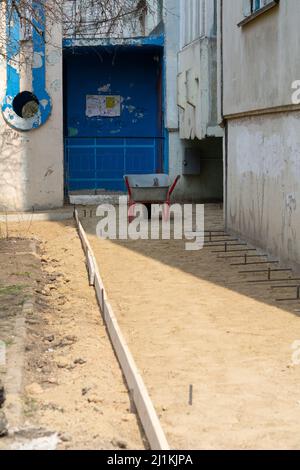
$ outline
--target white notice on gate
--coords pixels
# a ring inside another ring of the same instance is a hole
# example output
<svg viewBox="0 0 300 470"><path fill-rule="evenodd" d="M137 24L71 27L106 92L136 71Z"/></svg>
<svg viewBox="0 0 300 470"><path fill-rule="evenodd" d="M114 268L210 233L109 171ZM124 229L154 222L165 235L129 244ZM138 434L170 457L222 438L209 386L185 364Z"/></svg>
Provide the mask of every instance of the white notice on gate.
<svg viewBox="0 0 300 470"><path fill-rule="evenodd" d="M98 116L105 117L119 117L121 114L121 96L117 95L111 96L113 95L86 95L86 117L94 117Z"/></svg>
<svg viewBox="0 0 300 470"><path fill-rule="evenodd" d="M98 95L87 95L86 100L86 115L87 117L91 117L100 116L100 99L99 101L100 96Z"/></svg>

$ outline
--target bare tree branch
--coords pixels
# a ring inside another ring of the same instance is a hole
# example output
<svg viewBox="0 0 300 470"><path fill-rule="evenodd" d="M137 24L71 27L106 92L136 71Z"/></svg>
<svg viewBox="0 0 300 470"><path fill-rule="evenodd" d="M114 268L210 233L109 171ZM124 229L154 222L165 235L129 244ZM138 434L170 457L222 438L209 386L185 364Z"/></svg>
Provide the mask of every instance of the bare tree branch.
<svg viewBox="0 0 300 470"><path fill-rule="evenodd" d="M32 30L42 35L44 31L46 36L51 42L51 24L63 24L64 37L80 39L95 38L121 37L125 34L144 35L146 15L155 10L154 5L160 0L40 0L0 0L0 56L5 57L11 41L16 40L6 33L5 18L6 16L12 24L14 17L19 19L22 31L21 40L31 40ZM43 20L40 16L39 6L43 6L46 14L47 23L43 26Z"/></svg>

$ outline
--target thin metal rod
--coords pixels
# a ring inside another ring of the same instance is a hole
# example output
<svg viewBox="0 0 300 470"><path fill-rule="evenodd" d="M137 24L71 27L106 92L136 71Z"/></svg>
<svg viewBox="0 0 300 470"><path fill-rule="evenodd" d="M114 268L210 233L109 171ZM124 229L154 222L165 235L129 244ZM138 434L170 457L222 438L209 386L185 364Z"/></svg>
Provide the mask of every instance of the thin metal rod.
<svg viewBox="0 0 300 470"><path fill-rule="evenodd" d="M241 263L234 263L230 265L233 266L241 266L258 265L273 264L277 264L280 262L278 261L256 261L258 262Z"/></svg>
<svg viewBox="0 0 300 470"><path fill-rule="evenodd" d="M280 299L276 299L277 302L292 301L300 301L300 285L298 285L293 287L296 287L297 291L296 292L296 298L290 298Z"/></svg>
<svg viewBox="0 0 300 470"><path fill-rule="evenodd" d="M233 250L221 251L223 250L212 251L212 253L228 253L241 252L256 251L256 250L254 247L253 249L249 248L247 249L241 249ZM232 245L230 246L234 246L236 245Z"/></svg>
<svg viewBox="0 0 300 470"><path fill-rule="evenodd" d="M193 404L193 385L190 385L189 388L189 405L192 406Z"/></svg>
<svg viewBox="0 0 300 470"><path fill-rule="evenodd" d="M298 285L285 285L283 286L271 286L271 289L283 289L294 288L298 288Z"/></svg>
<svg viewBox="0 0 300 470"><path fill-rule="evenodd" d="M240 246L247 246L247 243L229 243L227 242L236 241L234 240L228 240L221 244L211 245L209 246L214 247L220 247L225 246L229 247ZM218 243L216 242L211 242L214 243Z"/></svg>
<svg viewBox="0 0 300 470"><path fill-rule="evenodd" d="M224 242L222 243L229 242L235 242L239 240L237 239L229 239L227 240L215 240L205 241L205 244L211 243ZM214 246L223 246L221 245L211 245Z"/></svg>
<svg viewBox="0 0 300 470"><path fill-rule="evenodd" d="M245 255L243 254L239 255L235 255L225 256L218 256L219 259L232 259L243 258ZM248 253L247 258L266 257L269 255L249 255Z"/></svg>
<svg viewBox="0 0 300 470"><path fill-rule="evenodd" d="M276 282L281 282L296 281L300 281L300 278L294 278L288 279L290 278L286 278L284 279L278 279L256 280L250 280L245 282L250 283L259 283Z"/></svg>
<svg viewBox="0 0 300 470"><path fill-rule="evenodd" d="M290 272L293 270L291 269L283 269L277 268L279 269L273 269L269 268L268 270L253 270L239 271L239 273L264 273L281 272Z"/></svg>
<svg viewBox="0 0 300 470"><path fill-rule="evenodd" d="M216 234L224 233L222 234L227 233L223 230L204 230L204 233L218 233Z"/></svg>

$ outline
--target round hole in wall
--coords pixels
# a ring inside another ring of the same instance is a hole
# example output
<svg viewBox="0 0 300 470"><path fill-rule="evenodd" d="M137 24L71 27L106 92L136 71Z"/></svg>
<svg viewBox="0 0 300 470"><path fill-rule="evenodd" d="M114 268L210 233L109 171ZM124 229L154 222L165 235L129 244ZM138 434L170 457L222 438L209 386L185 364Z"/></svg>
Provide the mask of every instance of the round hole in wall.
<svg viewBox="0 0 300 470"><path fill-rule="evenodd" d="M18 116L22 118L27 119L31 118L36 115L39 109L39 101L35 95L31 92L27 91L22 92L17 94L12 103L13 109Z"/></svg>

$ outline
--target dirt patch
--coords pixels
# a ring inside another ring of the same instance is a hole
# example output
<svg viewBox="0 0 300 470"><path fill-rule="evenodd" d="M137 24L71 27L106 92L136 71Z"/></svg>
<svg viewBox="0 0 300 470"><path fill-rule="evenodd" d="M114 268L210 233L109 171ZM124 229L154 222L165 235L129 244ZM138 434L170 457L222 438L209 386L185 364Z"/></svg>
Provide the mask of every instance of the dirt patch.
<svg viewBox="0 0 300 470"><path fill-rule="evenodd" d="M56 446L60 449L144 449L146 444L143 438L136 415L132 411L128 393L123 377L109 341L99 311L93 288L89 287L84 257L78 236L72 220L67 222L32 222L27 236L38 238L40 249L41 274L35 281L34 291L36 298L34 312L27 320L27 330L23 404L24 410L22 428L14 435L13 448L35 448ZM17 235L22 229L22 225L9 224L10 233Z"/></svg>
<svg viewBox="0 0 300 470"><path fill-rule="evenodd" d="M96 218L81 218L97 257L110 301L160 417L171 447L181 449L299 449L300 395L299 389L300 367L292 363L293 345L300 337L299 303L276 303L277 293L271 289L270 284L257 282L266 278L266 274L242 274L243 267L233 266L234 260L227 259L228 253L217 253L223 248L208 246L199 252L187 252L182 241L102 241L95 237ZM206 208L206 229L223 230L223 213L215 206ZM193 384L193 405L189 404L189 386ZM289 278L292 274L276 273L277 278ZM212 237L216 245L221 238ZM280 293L288 297L291 292ZM236 249L236 254L244 255ZM248 283L252 279L257 283Z"/></svg>
<svg viewBox="0 0 300 470"><path fill-rule="evenodd" d="M17 238L0 239L0 408L2 408L0 415L0 436L5 436L8 432L8 426L13 424L17 421L20 408L20 397L15 395L20 395L21 390L20 385L22 379L24 354L24 331L19 326L25 324L25 310L24 305L29 304L36 281L40 275L40 262L36 255L37 245L34 240ZM18 352L21 357L13 357ZM0 442L0 447L4 444Z"/></svg>
<svg viewBox="0 0 300 470"><path fill-rule="evenodd" d="M30 240L14 239L0 239L0 316L1 334L0 338L8 347L12 340L14 332L15 318L22 309L23 304L25 300L30 294L39 272L39 265L34 254L35 246L34 242Z"/></svg>

